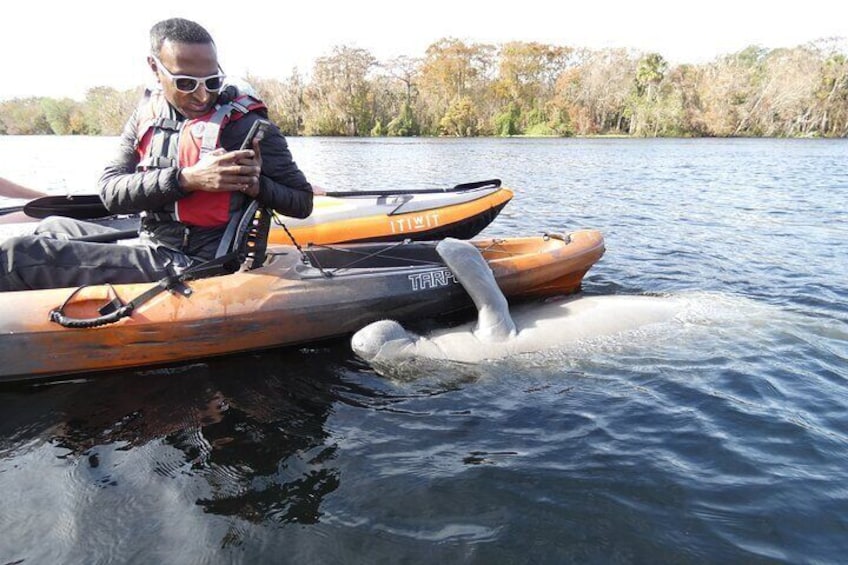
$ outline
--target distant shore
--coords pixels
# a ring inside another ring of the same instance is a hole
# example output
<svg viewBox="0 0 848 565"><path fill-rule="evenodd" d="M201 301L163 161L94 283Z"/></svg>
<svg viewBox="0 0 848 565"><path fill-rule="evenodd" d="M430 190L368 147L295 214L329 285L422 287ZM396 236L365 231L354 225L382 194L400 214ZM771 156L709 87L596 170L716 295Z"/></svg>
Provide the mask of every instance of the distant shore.
<svg viewBox="0 0 848 565"><path fill-rule="evenodd" d="M848 138L848 55L831 42L770 50L753 46L702 65L670 65L659 53L634 53L621 49L590 50L535 43L514 42L496 46L444 39L434 43L420 60L405 57L379 62L367 50L338 46L331 55L317 60L309 79L295 72L282 79L247 76L245 80L267 104L269 117L288 136L399 137L543 137L796 138ZM106 87L90 88L84 100L34 98L0 101L0 134L117 135L143 93L142 87L121 91Z"/></svg>

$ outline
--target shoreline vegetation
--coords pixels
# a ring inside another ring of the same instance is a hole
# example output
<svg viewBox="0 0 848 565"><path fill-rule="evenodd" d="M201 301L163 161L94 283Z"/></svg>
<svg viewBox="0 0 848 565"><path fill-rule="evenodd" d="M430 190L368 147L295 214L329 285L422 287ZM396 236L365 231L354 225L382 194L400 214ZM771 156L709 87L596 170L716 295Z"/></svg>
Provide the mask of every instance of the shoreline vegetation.
<svg viewBox="0 0 848 565"><path fill-rule="evenodd" d="M335 47L329 55L317 59L308 77L295 69L285 78L244 77L269 107L269 115L286 136L518 137L848 137L848 45L843 37L826 39L791 48L766 49L755 45L704 64L671 65L660 53L642 53L624 49L593 50L530 42L514 42L492 45L445 38L433 43L419 59L405 56L379 62L368 50L345 46ZM142 93L142 86L126 91L100 85L88 90L83 100L31 97L0 101L0 135L118 135Z"/></svg>

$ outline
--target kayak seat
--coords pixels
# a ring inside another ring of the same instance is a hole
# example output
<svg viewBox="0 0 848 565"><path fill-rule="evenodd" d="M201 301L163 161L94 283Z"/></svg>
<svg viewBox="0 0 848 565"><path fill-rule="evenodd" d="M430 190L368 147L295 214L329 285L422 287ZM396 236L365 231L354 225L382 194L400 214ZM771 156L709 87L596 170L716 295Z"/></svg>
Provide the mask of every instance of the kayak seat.
<svg viewBox="0 0 848 565"><path fill-rule="evenodd" d="M235 254L239 265L245 270L251 270L262 266L266 259L266 252L272 214L269 210L262 207L253 199L246 207L234 231L229 229L225 232L223 239L229 238L229 242L223 241L216 256L217 259L226 254Z"/></svg>

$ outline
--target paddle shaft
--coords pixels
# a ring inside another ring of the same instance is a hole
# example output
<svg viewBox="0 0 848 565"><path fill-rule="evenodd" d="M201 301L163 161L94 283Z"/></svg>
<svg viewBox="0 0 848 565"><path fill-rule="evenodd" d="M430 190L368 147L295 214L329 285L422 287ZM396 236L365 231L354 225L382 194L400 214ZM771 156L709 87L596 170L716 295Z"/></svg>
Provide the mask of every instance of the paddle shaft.
<svg viewBox="0 0 848 565"><path fill-rule="evenodd" d="M0 208L0 216L11 214L17 212L22 212L24 207L23 205L14 205Z"/></svg>
<svg viewBox="0 0 848 565"><path fill-rule="evenodd" d="M411 194L423 194L448 193L487 187L496 188L501 185L500 179L492 179L490 180L459 184L450 188L417 189L409 190L382 190L360 191L332 191L324 193L326 196L339 198L365 196L387 196Z"/></svg>
<svg viewBox="0 0 848 565"><path fill-rule="evenodd" d="M101 218L113 215L105 206L98 195L90 194L81 194L69 196L47 196L35 199L23 206L23 211L32 218L45 218L52 215L68 217L84 220ZM337 198L376 196L388 196L445 193L457 192L487 187L496 188L502 184L498 178L476 182L459 184L451 188L443 188L408 190L337 191L326 192L326 196ZM0 210L0 215L18 210L10 209Z"/></svg>

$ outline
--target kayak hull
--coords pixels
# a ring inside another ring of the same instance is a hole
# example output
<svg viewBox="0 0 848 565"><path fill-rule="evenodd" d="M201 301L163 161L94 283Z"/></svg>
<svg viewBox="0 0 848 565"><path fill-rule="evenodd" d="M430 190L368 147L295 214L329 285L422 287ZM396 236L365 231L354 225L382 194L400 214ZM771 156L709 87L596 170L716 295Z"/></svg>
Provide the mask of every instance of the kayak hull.
<svg viewBox="0 0 848 565"><path fill-rule="evenodd" d="M268 247L271 255L266 265L258 269L188 282L191 294L164 292L137 308L130 316L110 325L85 329L66 328L48 320L48 312L67 301L75 289L57 289L0 293L0 382L166 364L238 352L305 343L353 333L373 321L388 318L406 322L471 307L470 298L435 253L435 242L367 244L307 248L305 261L296 248L289 246ZM505 294L511 298L532 298L577 292L585 273L604 255L604 239L598 231L585 230L560 237L475 240ZM150 288L153 284L84 287L64 307L66 317L85 319L98 316L98 309L117 295L126 303Z"/></svg>

